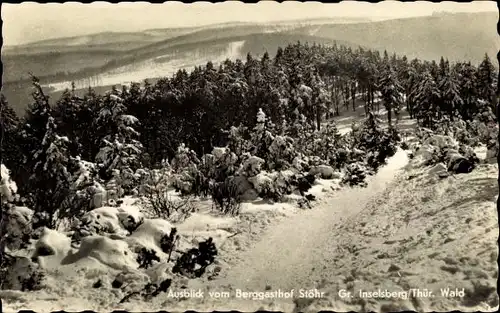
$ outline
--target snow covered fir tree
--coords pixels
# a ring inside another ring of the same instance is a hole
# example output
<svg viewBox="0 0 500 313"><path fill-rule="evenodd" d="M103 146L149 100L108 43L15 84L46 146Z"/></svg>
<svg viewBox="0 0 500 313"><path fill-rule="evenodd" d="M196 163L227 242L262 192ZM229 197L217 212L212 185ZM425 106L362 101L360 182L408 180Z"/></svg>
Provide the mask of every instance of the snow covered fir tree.
<svg viewBox="0 0 500 313"><path fill-rule="evenodd" d="M244 60L226 60L217 65L211 62L188 71L180 69L174 76L112 89L102 94L91 88L83 95L70 88L55 100L41 87L38 77L32 76L33 99L24 116L17 116L4 94L1 98L1 234L0 285L3 290L16 290L23 294L49 290L61 293L62 289L54 285L55 279L65 287L77 277L84 277L74 290L105 290L107 307L118 307L134 301L154 301L175 288L187 288L191 281L215 280L223 267L220 260L229 242L245 231L241 228L269 212L252 215L261 205L276 213L280 206L292 210L314 210L328 193L340 194L347 190L364 190L395 154L407 155L412 169L434 173L435 184L485 170L481 166L493 166L498 156L498 69L487 54L480 64L448 61L445 56L435 61L409 59L405 56L361 48L299 42L278 48L275 57L266 52L258 57L249 53ZM468 300L471 306L487 303L494 307L495 298L491 286L473 286ZM423 184L416 174L408 177L406 184ZM227 223L237 221L220 229L213 229L210 223ZM354 246L346 245L351 253L358 253ZM363 231L374 231L368 222Z"/></svg>

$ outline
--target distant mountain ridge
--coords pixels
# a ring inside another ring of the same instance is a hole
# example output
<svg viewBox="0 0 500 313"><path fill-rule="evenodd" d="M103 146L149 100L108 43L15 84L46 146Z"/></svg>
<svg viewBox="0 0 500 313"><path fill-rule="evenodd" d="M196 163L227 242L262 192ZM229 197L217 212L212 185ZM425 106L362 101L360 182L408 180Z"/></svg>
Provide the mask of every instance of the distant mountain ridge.
<svg viewBox="0 0 500 313"><path fill-rule="evenodd" d="M409 58L418 58L430 60L437 60L442 56L452 61L465 61L480 62L486 53L493 57L500 48L500 42L496 27L498 20L498 12L486 12L484 13L473 13L437 14L429 16L379 21L369 21L365 18L322 18L278 21L269 23L230 22L199 27L152 29L139 32L104 32L90 35L46 40L20 46L3 47L2 56L5 63L4 81L12 81L26 75L26 71L31 67L39 68L45 66L49 69L64 71L67 67L71 73L82 67L93 67L108 63L112 59L121 60L125 59L136 60L136 56L153 55L180 45L187 45L199 43L208 44L210 40L217 41L227 38L274 33L282 33L317 37L320 42L326 39L345 42L381 51L386 50L390 53L404 54ZM75 57L84 54L84 58L68 64ZM50 70L40 71L50 75L56 73Z"/></svg>
<svg viewBox="0 0 500 313"><path fill-rule="evenodd" d="M39 46L75 45L94 44L92 45L120 42L130 40L139 40L147 42L153 42L161 39L155 37L169 35L173 36L178 35L183 35L201 30L216 29L243 26L257 26L262 27L274 25L299 25L316 24L369 22L373 19L362 17L337 17L331 18L327 17L325 18L300 19L286 20L282 20L267 22L229 22L212 24L200 26L174 27L150 29L132 32L118 32L120 31L95 33L84 35L55 38L31 42L18 45L14 45L6 46L7 49L13 49L22 47Z"/></svg>
<svg viewBox="0 0 500 313"><path fill-rule="evenodd" d="M319 37L350 42L378 50L405 54L410 58L439 59L442 55L453 61L466 60L477 62L487 53L494 56L500 48L500 43L496 27L499 12L462 13L448 13L438 12L429 16L395 19L387 19L379 21L362 17L358 18L345 17L329 18L318 18L276 21L267 23L241 22L231 22L200 26L152 29L136 32L106 32L81 36L44 40L18 46L4 46L1 54L8 55L43 53L49 51L53 52L109 51L127 51L137 53L142 49L152 49L166 45L183 44L222 38L262 33L269 33L285 31L303 35L313 35Z"/></svg>
<svg viewBox="0 0 500 313"><path fill-rule="evenodd" d="M480 62L486 53L493 57L500 49L500 38L497 32L498 12L482 12L478 13L439 14L432 16L420 17L371 22L367 24L349 24L323 25L315 32L316 36L341 40L347 40L353 43L364 45L373 49L403 54L410 58L417 58L431 60L438 60L442 56L452 61L471 61L475 63ZM302 32L310 32L311 28L305 27Z"/></svg>

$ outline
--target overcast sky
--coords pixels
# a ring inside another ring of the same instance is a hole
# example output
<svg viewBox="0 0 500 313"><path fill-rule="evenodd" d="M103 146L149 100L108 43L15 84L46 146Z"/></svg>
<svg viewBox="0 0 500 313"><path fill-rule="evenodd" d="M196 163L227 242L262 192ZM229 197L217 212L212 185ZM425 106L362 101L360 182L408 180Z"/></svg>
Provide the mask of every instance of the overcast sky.
<svg viewBox="0 0 500 313"><path fill-rule="evenodd" d="M406 3L391 1L376 3L345 1L340 3L326 4L319 2L303 2L287 1L281 4L273 1L262 1L257 4L247 4L237 1L229 1L222 3L199 2L192 4L170 1L165 4L152 4L144 2L113 4L102 2L94 2L90 4L83 4L74 2L43 4L32 2L24 2L20 4L2 4L3 36L4 44L13 45L40 40L109 31L136 31L154 28L197 26L231 21L260 22L291 19L346 16L351 17L404 17L429 15L436 11L463 12L497 11L496 3L492 1L476 1L467 3L445 2L436 3L421 1Z"/></svg>

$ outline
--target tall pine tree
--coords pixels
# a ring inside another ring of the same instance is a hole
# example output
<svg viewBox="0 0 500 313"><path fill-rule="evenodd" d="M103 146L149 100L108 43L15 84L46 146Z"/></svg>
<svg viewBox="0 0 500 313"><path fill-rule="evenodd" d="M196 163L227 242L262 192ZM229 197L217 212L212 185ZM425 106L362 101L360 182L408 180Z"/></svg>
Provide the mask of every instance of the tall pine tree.
<svg viewBox="0 0 500 313"><path fill-rule="evenodd" d="M496 70L487 54L485 56L478 68L477 75L477 87L480 97L492 104L493 98L495 95Z"/></svg>

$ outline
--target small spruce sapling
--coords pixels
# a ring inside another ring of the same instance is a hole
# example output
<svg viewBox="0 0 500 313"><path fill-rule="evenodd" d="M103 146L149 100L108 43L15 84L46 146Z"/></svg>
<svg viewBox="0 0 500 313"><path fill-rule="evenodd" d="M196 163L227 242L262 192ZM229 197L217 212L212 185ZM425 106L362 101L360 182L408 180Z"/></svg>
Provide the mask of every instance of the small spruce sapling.
<svg viewBox="0 0 500 313"><path fill-rule="evenodd" d="M153 261L161 262L158 256L156 255L156 251L152 250L153 249L149 250L143 247L139 252L138 254L137 261L139 264L139 268L143 268L146 269L153 265Z"/></svg>
<svg viewBox="0 0 500 313"><path fill-rule="evenodd" d="M199 243L199 247L190 249L179 258L177 259L176 263L172 269L173 273L178 273L191 278L201 277L205 272L207 266L213 263L218 252L216 248L211 237L205 241Z"/></svg>
<svg viewBox="0 0 500 313"><path fill-rule="evenodd" d="M163 252L168 254L168 258L167 262L169 262L171 257L171 254L175 247L180 237L177 233L177 229L176 228L172 228L170 232L170 234L166 235L163 236L160 241L160 246Z"/></svg>

